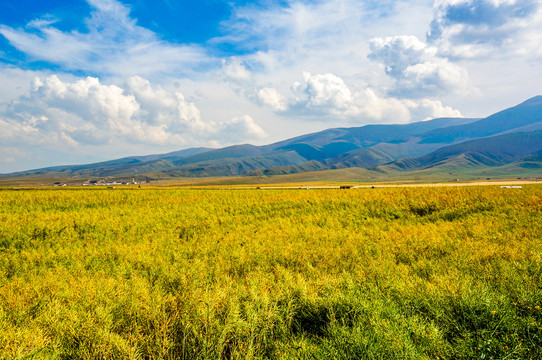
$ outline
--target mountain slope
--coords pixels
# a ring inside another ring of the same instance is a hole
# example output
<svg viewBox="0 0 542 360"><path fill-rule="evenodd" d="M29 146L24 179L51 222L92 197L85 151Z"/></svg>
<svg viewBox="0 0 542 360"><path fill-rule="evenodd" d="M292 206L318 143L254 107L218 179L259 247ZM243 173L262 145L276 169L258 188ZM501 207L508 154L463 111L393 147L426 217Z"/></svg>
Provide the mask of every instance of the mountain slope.
<svg viewBox="0 0 542 360"><path fill-rule="evenodd" d="M283 147L291 144L302 143L306 143L315 146L322 146L339 141L352 143L358 147L368 147L380 143L392 141L403 141L407 138L418 134L422 134L435 129L466 124L480 120L475 118L439 118L427 121L423 121L407 124L393 125L366 125L361 127L345 128L335 128L301 136L283 141L270 145L271 148Z"/></svg>
<svg viewBox="0 0 542 360"><path fill-rule="evenodd" d="M119 159L96 163L80 165L71 165L57 166L19 172L2 175L2 177L47 176L95 176L99 177L110 176L117 176L123 174L143 173L151 171L157 171L174 166L167 159L175 158L178 159L213 150L208 148L192 148L163 154L127 157Z"/></svg>
<svg viewBox="0 0 542 360"><path fill-rule="evenodd" d="M402 125L371 125L355 128L347 128L331 129L263 146L255 146L247 144L227 147L177 159L163 158L172 162L172 167L161 172L168 176L232 176L250 174L257 170L270 169L263 173L291 173L349 167L358 167L373 166L391 161L399 158L387 155L385 151L376 149L372 150L364 150L364 146L380 143L384 139L393 139L399 143L406 142L408 137L419 132L434 129L440 126L447 126L472 122L478 119L452 118L441 118L428 121ZM350 153L347 159L340 158L341 154Z"/></svg>
<svg viewBox="0 0 542 360"><path fill-rule="evenodd" d="M230 146L219 149L197 148L163 154L130 157L93 164L81 165L59 166L4 175L0 178L47 177L60 177L83 178L98 177L131 178L135 176L146 178L183 177L201 177L282 174L357 167L362 168L377 168L382 171L408 171L431 168L496 166L520 160L536 152L542 124L542 96L537 96L518 105L482 119L444 118L402 125L368 125L360 127L330 129L285 140L262 146L246 144ZM522 166L536 166L536 161L526 161Z"/></svg>
<svg viewBox="0 0 542 360"><path fill-rule="evenodd" d="M399 144L404 144L410 136L444 126L450 126L472 122L478 119L452 118L441 118L428 121L399 125L368 125L360 127L331 129L294 138L263 146L256 146L247 144L231 146L219 149L197 148L189 149L163 154L143 156L136 156L92 164L58 166L3 175L5 177L23 177L27 176L42 177L56 176L95 177L131 177L135 175L154 174L162 173L168 176L221 176L225 174L238 175L247 173L251 171L270 167L297 166L304 162L317 161L322 163L317 165L313 162L306 170L327 169L332 162L326 163L326 159L331 159L347 152L387 141L393 141ZM365 164L381 164L402 156L385 156L386 151L376 150L365 153L370 154L377 154L373 160L367 160ZM349 160L344 165L340 164L335 167L362 165L359 161ZM295 169L302 171L303 167ZM352 157L358 156L351 153Z"/></svg>
<svg viewBox="0 0 542 360"><path fill-rule="evenodd" d="M447 167L499 166L511 163L542 151L542 131L533 131L508 134L467 141L462 143L444 147L429 154L416 158L408 158L399 160L386 166L387 169L396 169L401 171L434 168L446 166Z"/></svg>
<svg viewBox="0 0 542 360"><path fill-rule="evenodd" d="M231 146L225 148L213 150L191 156L184 157L178 160L171 159L174 166L180 166L212 160L236 158L251 156L260 156L278 151L296 151L301 156L309 160L321 161L358 148L371 146L387 141L405 142L408 137L441 127L468 123L479 120L470 118L440 118L433 120L400 125L368 125L360 127L330 129L315 133L305 135L263 146L256 146L247 144Z"/></svg>
<svg viewBox="0 0 542 360"><path fill-rule="evenodd" d="M497 113L486 118L471 123L444 128L439 128L428 132L423 135L420 143L451 143L464 140L491 136L517 129L542 121L542 96L536 96L516 106Z"/></svg>

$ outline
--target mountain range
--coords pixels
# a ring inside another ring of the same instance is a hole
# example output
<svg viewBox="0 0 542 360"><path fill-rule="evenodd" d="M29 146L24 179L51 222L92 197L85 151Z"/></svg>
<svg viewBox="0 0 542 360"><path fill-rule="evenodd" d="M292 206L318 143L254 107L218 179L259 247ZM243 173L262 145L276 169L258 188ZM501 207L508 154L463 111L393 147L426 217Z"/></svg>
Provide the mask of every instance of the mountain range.
<svg viewBox="0 0 542 360"><path fill-rule="evenodd" d="M519 176L523 170L542 169L542 96L536 96L518 105L484 118L441 118L401 125L368 125L360 127L330 129L262 146L243 144L218 149L194 148L158 155L136 156L92 164L58 166L1 175L0 180L43 177L81 179L100 178L131 179L135 177L142 180L157 179L247 176L258 177L352 168L363 168L379 174L397 175L415 172L452 172L467 169L480 169L512 166Z"/></svg>

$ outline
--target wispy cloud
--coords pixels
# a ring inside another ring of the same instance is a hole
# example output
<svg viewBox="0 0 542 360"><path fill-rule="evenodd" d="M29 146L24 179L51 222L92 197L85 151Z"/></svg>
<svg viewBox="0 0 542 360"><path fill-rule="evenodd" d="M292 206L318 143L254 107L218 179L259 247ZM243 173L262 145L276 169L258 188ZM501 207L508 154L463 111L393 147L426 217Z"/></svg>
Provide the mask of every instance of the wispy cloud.
<svg viewBox="0 0 542 360"><path fill-rule="evenodd" d="M364 2L360 2L344 0L330 0L313 2L290 1L285 4L275 3L265 7L257 6L246 6L236 9L232 18L222 24L223 30L227 35L213 40L217 42L224 42L235 43L240 47L267 51L272 50L289 51L309 46L316 46L323 45L327 40L335 35L345 35L347 29L358 28L365 17L366 11ZM274 41L281 38L280 42Z"/></svg>
<svg viewBox="0 0 542 360"><path fill-rule="evenodd" d="M205 49L197 45L173 44L163 41L153 32L137 25L136 21L130 17L129 9L116 0L87 0L93 8L91 16L86 20L87 32L72 31L64 32L55 27L55 22L48 19L37 19L29 23L26 28L13 28L0 24L0 33L15 47L36 60L45 61L61 66L66 70L113 76L147 75L176 72L180 74L186 74L212 61Z"/></svg>

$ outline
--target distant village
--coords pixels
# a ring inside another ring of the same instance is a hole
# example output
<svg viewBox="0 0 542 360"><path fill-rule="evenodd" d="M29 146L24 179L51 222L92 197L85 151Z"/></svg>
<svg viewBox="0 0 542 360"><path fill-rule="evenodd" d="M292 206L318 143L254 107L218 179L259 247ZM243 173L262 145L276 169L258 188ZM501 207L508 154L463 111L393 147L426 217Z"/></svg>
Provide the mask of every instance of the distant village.
<svg viewBox="0 0 542 360"><path fill-rule="evenodd" d="M121 182L114 180L113 181L109 180L90 180L90 179L80 184L80 186L105 186L109 187L118 186L137 185L144 184L148 184L152 182L158 182L158 180L151 180L137 181L133 178L132 181L127 181ZM59 182L55 182L53 186L60 186L62 187L67 186L73 186L74 184L67 185L69 184Z"/></svg>

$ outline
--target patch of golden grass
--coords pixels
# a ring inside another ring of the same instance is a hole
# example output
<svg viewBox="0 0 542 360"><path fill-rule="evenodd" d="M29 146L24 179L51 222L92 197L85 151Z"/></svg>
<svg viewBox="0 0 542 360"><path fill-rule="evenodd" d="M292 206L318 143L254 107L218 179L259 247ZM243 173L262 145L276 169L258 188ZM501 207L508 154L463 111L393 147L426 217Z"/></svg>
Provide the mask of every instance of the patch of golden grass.
<svg viewBox="0 0 542 360"><path fill-rule="evenodd" d="M498 187L402 188L342 190L246 190L130 189L105 190L97 189L0 191L0 358L184 358L418 358L539 357L542 346L539 330L542 326L541 257L542 222L542 186L528 186L519 191L504 191Z"/></svg>

